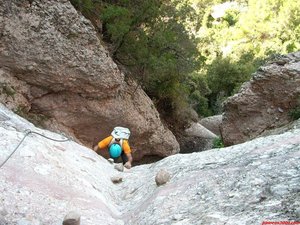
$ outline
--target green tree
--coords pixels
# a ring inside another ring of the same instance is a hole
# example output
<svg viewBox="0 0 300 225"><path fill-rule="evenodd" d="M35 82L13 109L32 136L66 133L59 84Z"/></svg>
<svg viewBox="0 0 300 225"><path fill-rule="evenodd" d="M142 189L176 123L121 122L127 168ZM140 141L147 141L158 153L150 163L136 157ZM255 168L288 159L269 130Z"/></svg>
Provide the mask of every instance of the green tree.
<svg viewBox="0 0 300 225"><path fill-rule="evenodd" d="M202 22L202 26L197 34L199 41L198 48L201 53L206 59L202 72L206 74L208 85L211 92L207 97L209 100L209 107L215 113L221 113L221 102L236 92L242 83L250 79L252 74L262 63L273 55L289 53L300 49L300 35L299 20L300 16L299 3L295 0L239 0L239 5L226 10L223 16L213 19L212 14L215 4L206 7ZM205 0L199 0L201 3Z"/></svg>
<svg viewBox="0 0 300 225"><path fill-rule="evenodd" d="M114 46L114 59L129 68L135 79L139 81L149 95L155 102L163 114L174 115L178 116L178 111L184 107L189 107L188 101L188 96L189 92L186 87L188 75L198 69L200 66L201 59L197 50L197 46L195 40L190 32L186 30L184 23L188 20L193 20L194 12L192 8L180 1L175 2L167 1L138 1L135 5L107 6L103 11L102 18L107 28L107 33L111 42Z"/></svg>
<svg viewBox="0 0 300 225"><path fill-rule="evenodd" d="M179 118L181 114L187 114L181 110L184 109L190 110L190 96L191 92L188 90L189 74L194 73L200 68L203 58L201 58L197 48L197 41L190 30L186 28L197 26L197 15L195 11L188 3L188 1L176 0L171 1L167 0L150 0L146 1L128 0L117 0L113 1L93 1L94 5L94 10L98 9L98 15L102 22L103 26L102 32L104 39L110 47L111 53L114 60L118 63L125 66L130 73L125 73L129 76L132 76L144 89L147 93L155 102L162 115L167 115L175 118Z"/></svg>
<svg viewBox="0 0 300 225"><path fill-rule="evenodd" d="M208 96L210 103L209 109L210 108L213 110L214 114L219 114L222 112L222 108L221 104L226 98L236 93L240 88L243 83L247 81L251 78L251 74L255 72L257 68L262 62L259 60L254 60L254 53L245 53L244 55L240 56L238 61L234 61L231 57L224 57L220 56L216 58L208 68L206 76L207 82L211 92Z"/></svg>
<svg viewBox="0 0 300 225"><path fill-rule="evenodd" d="M94 9L94 5L93 0L71 0L70 2L73 4L76 9L80 11L86 16L90 18L92 16Z"/></svg>
<svg viewBox="0 0 300 225"><path fill-rule="evenodd" d="M242 83L250 79L252 74L262 63L273 55L289 53L300 49L300 13L298 0L239 0L232 2L221 0L149 0L145 1L131 0L71 0L75 7L95 23L100 20L103 26L102 34L114 60L125 67L129 72L125 74L134 78L155 102L162 115L179 119L181 115L190 115L189 110L193 108L201 116L206 116L212 113L222 113L221 102L236 92ZM218 9L224 13L214 13Z"/></svg>

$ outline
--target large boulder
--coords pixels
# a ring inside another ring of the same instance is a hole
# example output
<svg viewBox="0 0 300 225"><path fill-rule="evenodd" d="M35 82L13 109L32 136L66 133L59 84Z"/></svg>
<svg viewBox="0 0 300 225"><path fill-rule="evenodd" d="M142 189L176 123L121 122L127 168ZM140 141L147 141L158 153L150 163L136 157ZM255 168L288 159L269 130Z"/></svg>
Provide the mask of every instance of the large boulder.
<svg viewBox="0 0 300 225"><path fill-rule="evenodd" d="M217 137L217 135L216 135L209 130L203 126L198 122L193 122L188 128L184 130L181 135L177 138L180 145L180 153L187 153L198 152L210 149L213 147L213 142Z"/></svg>
<svg viewBox="0 0 300 225"><path fill-rule="evenodd" d="M222 121L222 115L217 115L215 116L207 117L202 119L197 122L192 122L189 127L184 130L184 131L180 133L180 135L177 134L177 139L180 145L180 153L187 153L198 152L206 150L213 148L214 144L214 142L218 137L220 134L220 125Z"/></svg>
<svg viewBox="0 0 300 225"><path fill-rule="evenodd" d="M224 105L224 110L223 119L221 127L221 131L223 139L225 145L231 145L244 142L245 141L254 138L268 130L283 126L287 124L291 121L291 117L289 115L290 111L300 106L300 51L289 55L279 57L263 66L255 73L250 81L244 84L240 91L235 95L227 100Z"/></svg>
<svg viewBox="0 0 300 225"><path fill-rule="evenodd" d="M58 142L53 140L66 140L61 135L37 128L0 105L0 166L15 149L16 151L0 169L0 203L0 225L23 224L34 225L43 224L60 225L66 215L75 214L76 218L80 217L82 225L120 225L129 224L133 225L190 224L225 224L229 225L244 224L261 224L265 221L298 221L300 208L299 182L300 144L300 120L292 126L292 129L281 134L257 139L239 145L189 154L178 154L167 157L156 163L133 167L132 169L119 172L115 170L113 165L91 150L72 141ZM168 182L157 187L155 178L159 171L167 171L166 175ZM115 177L119 177L123 181L117 184L111 181Z"/></svg>
<svg viewBox="0 0 300 225"><path fill-rule="evenodd" d="M158 113L151 101L136 83L124 76L110 57L108 52L102 45L92 24L75 10L68 0L51 1L45 0L34 1L18 0L7 1L0 0L0 73L5 75L5 79L1 79L1 102L23 115L27 114L38 119L44 126L53 130L60 130L75 137L90 148L98 141L110 134L114 126L126 126L133 132L130 140L134 153L135 159L139 159L146 155L153 155L166 156L179 152L179 145L174 136L162 123ZM18 88L21 84L22 88Z"/></svg>
<svg viewBox="0 0 300 225"><path fill-rule="evenodd" d="M215 134L219 136L220 136L220 128L222 121L222 115L216 115L212 116L203 118L199 121L200 124Z"/></svg>

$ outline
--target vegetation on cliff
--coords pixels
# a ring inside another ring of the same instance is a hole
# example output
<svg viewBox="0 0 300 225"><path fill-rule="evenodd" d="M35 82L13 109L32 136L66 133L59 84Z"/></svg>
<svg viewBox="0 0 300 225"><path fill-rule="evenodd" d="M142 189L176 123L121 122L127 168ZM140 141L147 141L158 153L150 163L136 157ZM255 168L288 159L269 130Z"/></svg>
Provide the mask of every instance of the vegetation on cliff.
<svg viewBox="0 0 300 225"><path fill-rule="evenodd" d="M237 0L233 2L228 2L220 0L149 0L145 1L127 0L71 0L72 4L94 23L110 50L113 59L118 63L126 67L128 71L127 75L134 77L156 104L162 116L167 115L172 117L173 121L188 121L192 116L191 107L201 116L207 116L222 112L221 102L236 92L242 83L250 79L251 75L264 61L277 55L292 52L300 49L300 10L296 0Z"/></svg>

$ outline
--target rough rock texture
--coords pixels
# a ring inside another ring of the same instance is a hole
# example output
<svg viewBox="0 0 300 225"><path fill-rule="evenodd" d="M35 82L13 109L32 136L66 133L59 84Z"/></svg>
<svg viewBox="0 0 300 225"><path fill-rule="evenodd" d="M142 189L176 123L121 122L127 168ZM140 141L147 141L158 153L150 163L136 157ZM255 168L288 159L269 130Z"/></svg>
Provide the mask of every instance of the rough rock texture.
<svg viewBox="0 0 300 225"><path fill-rule="evenodd" d="M1 192L0 204L7 213L3 218L8 222L3 225L17 224L21 221L29 221L28 224L46 224L51 225L62 224L63 218L71 211L76 211L82 215L81 220L86 224L113 224L116 220L112 218L111 213L117 213L116 208L112 202L115 190L109 176L116 176L118 173L111 164L91 150L72 141L62 142L56 142L45 138L35 134L29 134L24 140L17 151L0 170L0 194ZM42 134L48 137L60 140L66 139L60 135L36 128L34 126L18 116L12 114L0 105L0 163L14 150L23 138L28 129Z"/></svg>
<svg viewBox="0 0 300 225"><path fill-rule="evenodd" d="M254 75L250 82L245 83L238 94L235 95L227 100L224 105L224 110L223 119L221 127L221 131L223 139L225 145L230 145L243 142L258 136L267 130L273 129L284 125L290 122L289 111L297 106L300 107L300 51L286 56L282 56L260 68Z"/></svg>
<svg viewBox="0 0 300 225"><path fill-rule="evenodd" d="M192 123L190 127L185 130L182 135L178 137L178 139L180 146L180 153L187 153L198 152L206 150L211 149L213 145L213 140L218 137L217 136L199 123Z"/></svg>
<svg viewBox="0 0 300 225"><path fill-rule="evenodd" d="M214 115L216 116L212 116L204 118L199 121L199 123L207 129L214 133L216 135L220 136L220 128L222 121L222 115Z"/></svg>
<svg viewBox="0 0 300 225"><path fill-rule="evenodd" d="M1 102L16 111L21 110L23 114L30 113L43 116L40 122L45 126L53 130L62 130L66 133L73 135L83 143L89 147L108 135L115 126L126 126L132 130L131 144L135 152L134 157L138 159L145 155L155 155L164 156L173 154L179 151L179 146L173 134L161 124L159 115L150 99L135 83L125 78L102 45L91 23L78 13L67 0L50 1L46 0L29 1L23 0L14 0L8 1L0 0L0 80Z"/></svg>
<svg viewBox="0 0 300 225"><path fill-rule="evenodd" d="M29 87L26 83L19 80L12 75L14 74L8 73L10 72L3 70L0 66L0 102L4 104L10 109L16 111L21 110L21 108L28 110L30 109L30 103L26 97L24 97L30 93Z"/></svg>
<svg viewBox="0 0 300 225"><path fill-rule="evenodd" d="M299 221L300 199L300 172L300 119L291 129L283 134L260 138L242 144L221 149L215 149L199 153L173 155L153 164L137 166L122 173L115 170L111 164L91 150L71 141L65 142L56 142L34 134L28 135L16 152L0 170L0 225L23 224L38 225L36 224L61 225L64 218L67 213L74 211L81 215L81 224L86 225L122 225L126 224L137 225L169 225L173 224L188 225L194 224L201 225L213 224L217 225L260 224L264 221ZM60 135L36 128L31 124L0 106L0 163L4 160L15 148L22 139L27 129L38 132L55 139L64 139ZM155 180L156 173L162 169L167 170L170 174L170 181L163 186L157 187ZM124 182L114 185L109 178L114 176L122 176Z"/></svg>

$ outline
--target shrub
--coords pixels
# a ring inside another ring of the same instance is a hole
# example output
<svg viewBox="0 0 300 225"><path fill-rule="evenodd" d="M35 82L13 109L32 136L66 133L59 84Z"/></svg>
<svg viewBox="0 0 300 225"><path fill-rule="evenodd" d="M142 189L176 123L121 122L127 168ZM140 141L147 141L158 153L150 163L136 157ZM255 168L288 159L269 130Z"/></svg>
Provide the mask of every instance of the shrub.
<svg viewBox="0 0 300 225"><path fill-rule="evenodd" d="M45 127L44 125L46 121L50 119L49 117L43 114L39 113L34 113L30 112L28 107L21 105L14 110L14 114L15 113L20 116L24 118L35 125L36 126L43 128Z"/></svg>
<svg viewBox="0 0 300 225"><path fill-rule="evenodd" d="M223 148L224 146L224 144L221 138L219 137L218 137L214 139L213 142L213 148Z"/></svg>
<svg viewBox="0 0 300 225"><path fill-rule="evenodd" d="M13 98L14 100L14 97L16 93L16 92L14 88L14 87L7 85L9 84L4 83L0 83L0 94L4 94Z"/></svg>
<svg viewBox="0 0 300 225"><path fill-rule="evenodd" d="M294 120L296 120L300 118L300 106L298 106L294 108L289 111L289 116Z"/></svg>

